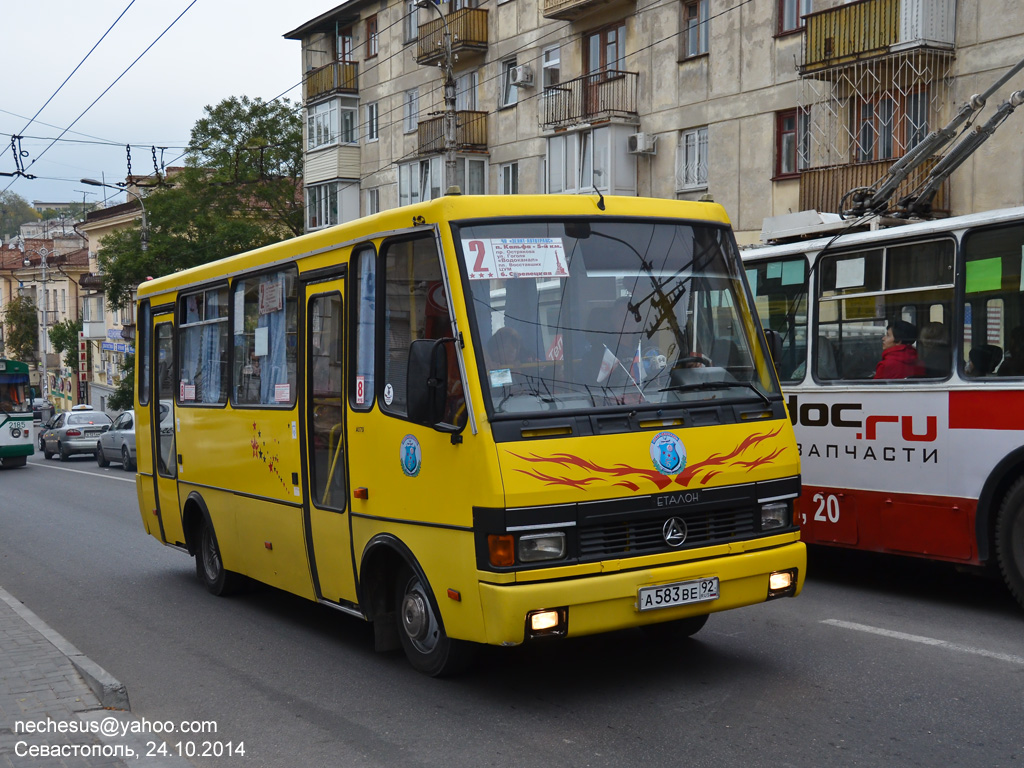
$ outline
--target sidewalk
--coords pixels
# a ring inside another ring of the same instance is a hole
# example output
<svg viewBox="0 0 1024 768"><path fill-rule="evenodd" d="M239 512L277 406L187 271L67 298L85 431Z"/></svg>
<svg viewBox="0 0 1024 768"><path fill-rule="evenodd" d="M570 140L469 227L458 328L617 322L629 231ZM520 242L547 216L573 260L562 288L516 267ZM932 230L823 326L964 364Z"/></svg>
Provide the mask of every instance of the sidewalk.
<svg viewBox="0 0 1024 768"><path fill-rule="evenodd" d="M80 652L11 595L0 587L0 768L15 768L21 766L66 766L70 768L119 768L130 765L136 768L183 768L191 764L181 758L147 756L151 749L146 742L160 742L161 738L139 733L126 733L137 719L131 713L127 693L122 684Z"/></svg>

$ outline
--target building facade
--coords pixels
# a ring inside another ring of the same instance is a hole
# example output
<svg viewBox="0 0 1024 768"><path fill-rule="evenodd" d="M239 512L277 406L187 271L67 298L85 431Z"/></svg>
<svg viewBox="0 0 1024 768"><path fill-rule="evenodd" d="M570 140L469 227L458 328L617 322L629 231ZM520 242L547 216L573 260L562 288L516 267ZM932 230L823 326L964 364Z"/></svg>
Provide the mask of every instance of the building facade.
<svg viewBox="0 0 1024 768"><path fill-rule="evenodd" d="M1024 58L1024 30L1006 22L1017 8L1014 0L762 0L724 3L719 0L454 0L438 5L392 0L348 0L284 36L301 41L305 116L306 227L308 231L444 193L444 128L445 28L450 35L458 121L456 181L464 193L595 193L697 199L707 195L727 208L741 243L758 241L764 218L807 209L838 212L850 190L875 184L894 162ZM1011 117L937 190L932 207L938 216L1024 203L1024 156L1018 151L1024 120ZM995 93L977 119L982 122L1024 82L1020 74ZM938 157L924 163L893 195L894 201L915 191Z"/></svg>

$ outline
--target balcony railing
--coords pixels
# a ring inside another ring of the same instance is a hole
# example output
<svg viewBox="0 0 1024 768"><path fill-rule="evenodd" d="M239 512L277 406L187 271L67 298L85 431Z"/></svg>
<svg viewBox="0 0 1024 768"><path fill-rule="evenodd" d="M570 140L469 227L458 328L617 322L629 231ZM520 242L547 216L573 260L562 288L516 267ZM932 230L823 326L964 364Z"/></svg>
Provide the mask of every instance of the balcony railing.
<svg viewBox="0 0 1024 768"><path fill-rule="evenodd" d="M830 67L847 64L905 48L922 47L952 48L954 41L955 0L862 0L808 15L806 19L806 34L804 60L800 69L802 75Z"/></svg>
<svg viewBox="0 0 1024 768"><path fill-rule="evenodd" d="M323 67L308 72L305 81L304 97L307 102L323 95L337 92L358 93L358 64L353 62L333 62Z"/></svg>
<svg viewBox="0 0 1024 768"><path fill-rule="evenodd" d="M545 18L571 20L579 18L598 9L618 0L542 0L542 14Z"/></svg>
<svg viewBox="0 0 1024 768"><path fill-rule="evenodd" d="M582 123L606 120L614 117L637 118L637 95L638 73L618 70L606 70L593 73L546 88L541 96L539 106L542 125L547 128L562 127Z"/></svg>
<svg viewBox="0 0 1024 768"><path fill-rule="evenodd" d="M488 36L487 10L475 8L462 8L446 15L445 19L435 18L420 25L417 41L416 60L418 64L433 64L442 60L444 56L443 31L446 20L452 36L452 53L477 51L482 52L487 50Z"/></svg>
<svg viewBox="0 0 1024 768"><path fill-rule="evenodd" d="M895 160L809 169L802 172L800 179L800 210L813 210L838 213L845 193L855 188L871 186L885 175ZM895 206L897 202L918 187L940 158L932 158L923 164L898 187L890 199L890 205ZM940 187L932 203L932 212L949 213L949 183L948 178Z"/></svg>
<svg viewBox="0 0 1024 768"><path fill-rule="evenodd" d="M457 114L456 142L458 150L487 151L487 112L460 110ZM418 149L419 154L424 155L439 153L444 151L444 116L439 116L420 122L417 127Z"/></svg>

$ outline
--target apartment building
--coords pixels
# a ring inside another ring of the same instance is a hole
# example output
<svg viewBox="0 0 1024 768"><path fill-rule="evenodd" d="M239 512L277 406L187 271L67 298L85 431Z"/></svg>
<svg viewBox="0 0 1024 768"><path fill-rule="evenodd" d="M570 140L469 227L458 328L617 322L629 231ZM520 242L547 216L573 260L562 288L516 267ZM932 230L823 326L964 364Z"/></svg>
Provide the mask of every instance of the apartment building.
<svg viewBox="0 0 1024 768"><path fill-rule="evenodd" d="M839 211L849 190L874 184L896 160L1024 58L1024 30L1014 23L1016 0L545 0L452 0L438 5L401 0L348 0L285 35L301 42L304 81L306 229L313 230L388 208L444 194L444 92L447 28L456 87L457 182L464 193L595 193L697 199L708 196L727 208L741 243L758 241L764 218L801 210ZM1024 203L1024 153L1019 153L1024 117L1011 117L939 188L932 205L936 215L959 214ZM976 120L979 125L1024 82L1024 73L999 88ZM938 159L932 157L899 187L893 201L913 192Z"/></svg>

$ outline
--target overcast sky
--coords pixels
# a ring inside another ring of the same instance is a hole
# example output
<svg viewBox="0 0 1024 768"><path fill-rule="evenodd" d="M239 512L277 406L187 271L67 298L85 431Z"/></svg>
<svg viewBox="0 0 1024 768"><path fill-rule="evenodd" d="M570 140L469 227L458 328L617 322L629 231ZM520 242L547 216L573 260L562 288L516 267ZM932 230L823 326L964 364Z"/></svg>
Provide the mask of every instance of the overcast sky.
<svg viewBox="0 0 1024 768"><path fill-rule="evenodd" d="M3 73L0 77L0 174L16 170L10 136L21 134L22 168L37 179L0 177L0 190L9 189L29 201L61 202L102 199L105 194L124 201L124 194L80 184L82 177L122 182L128 171L125 144L131 144L131 169L134 174L153 173L153 145L168 166L179 156L204 108L234 95L272 99L284 93L294 103L300 100L301 59L299 41L282 39L283 34L339 5L342 0L195 0L34 0L9 1L1 12ZM27 124L127 7L126 13L28 128ZM154 40L154 44L104 96L100 96ZM59 134L74 122L61 141L46 149ZM184 10L184 15L157 40Z"/></svg>

